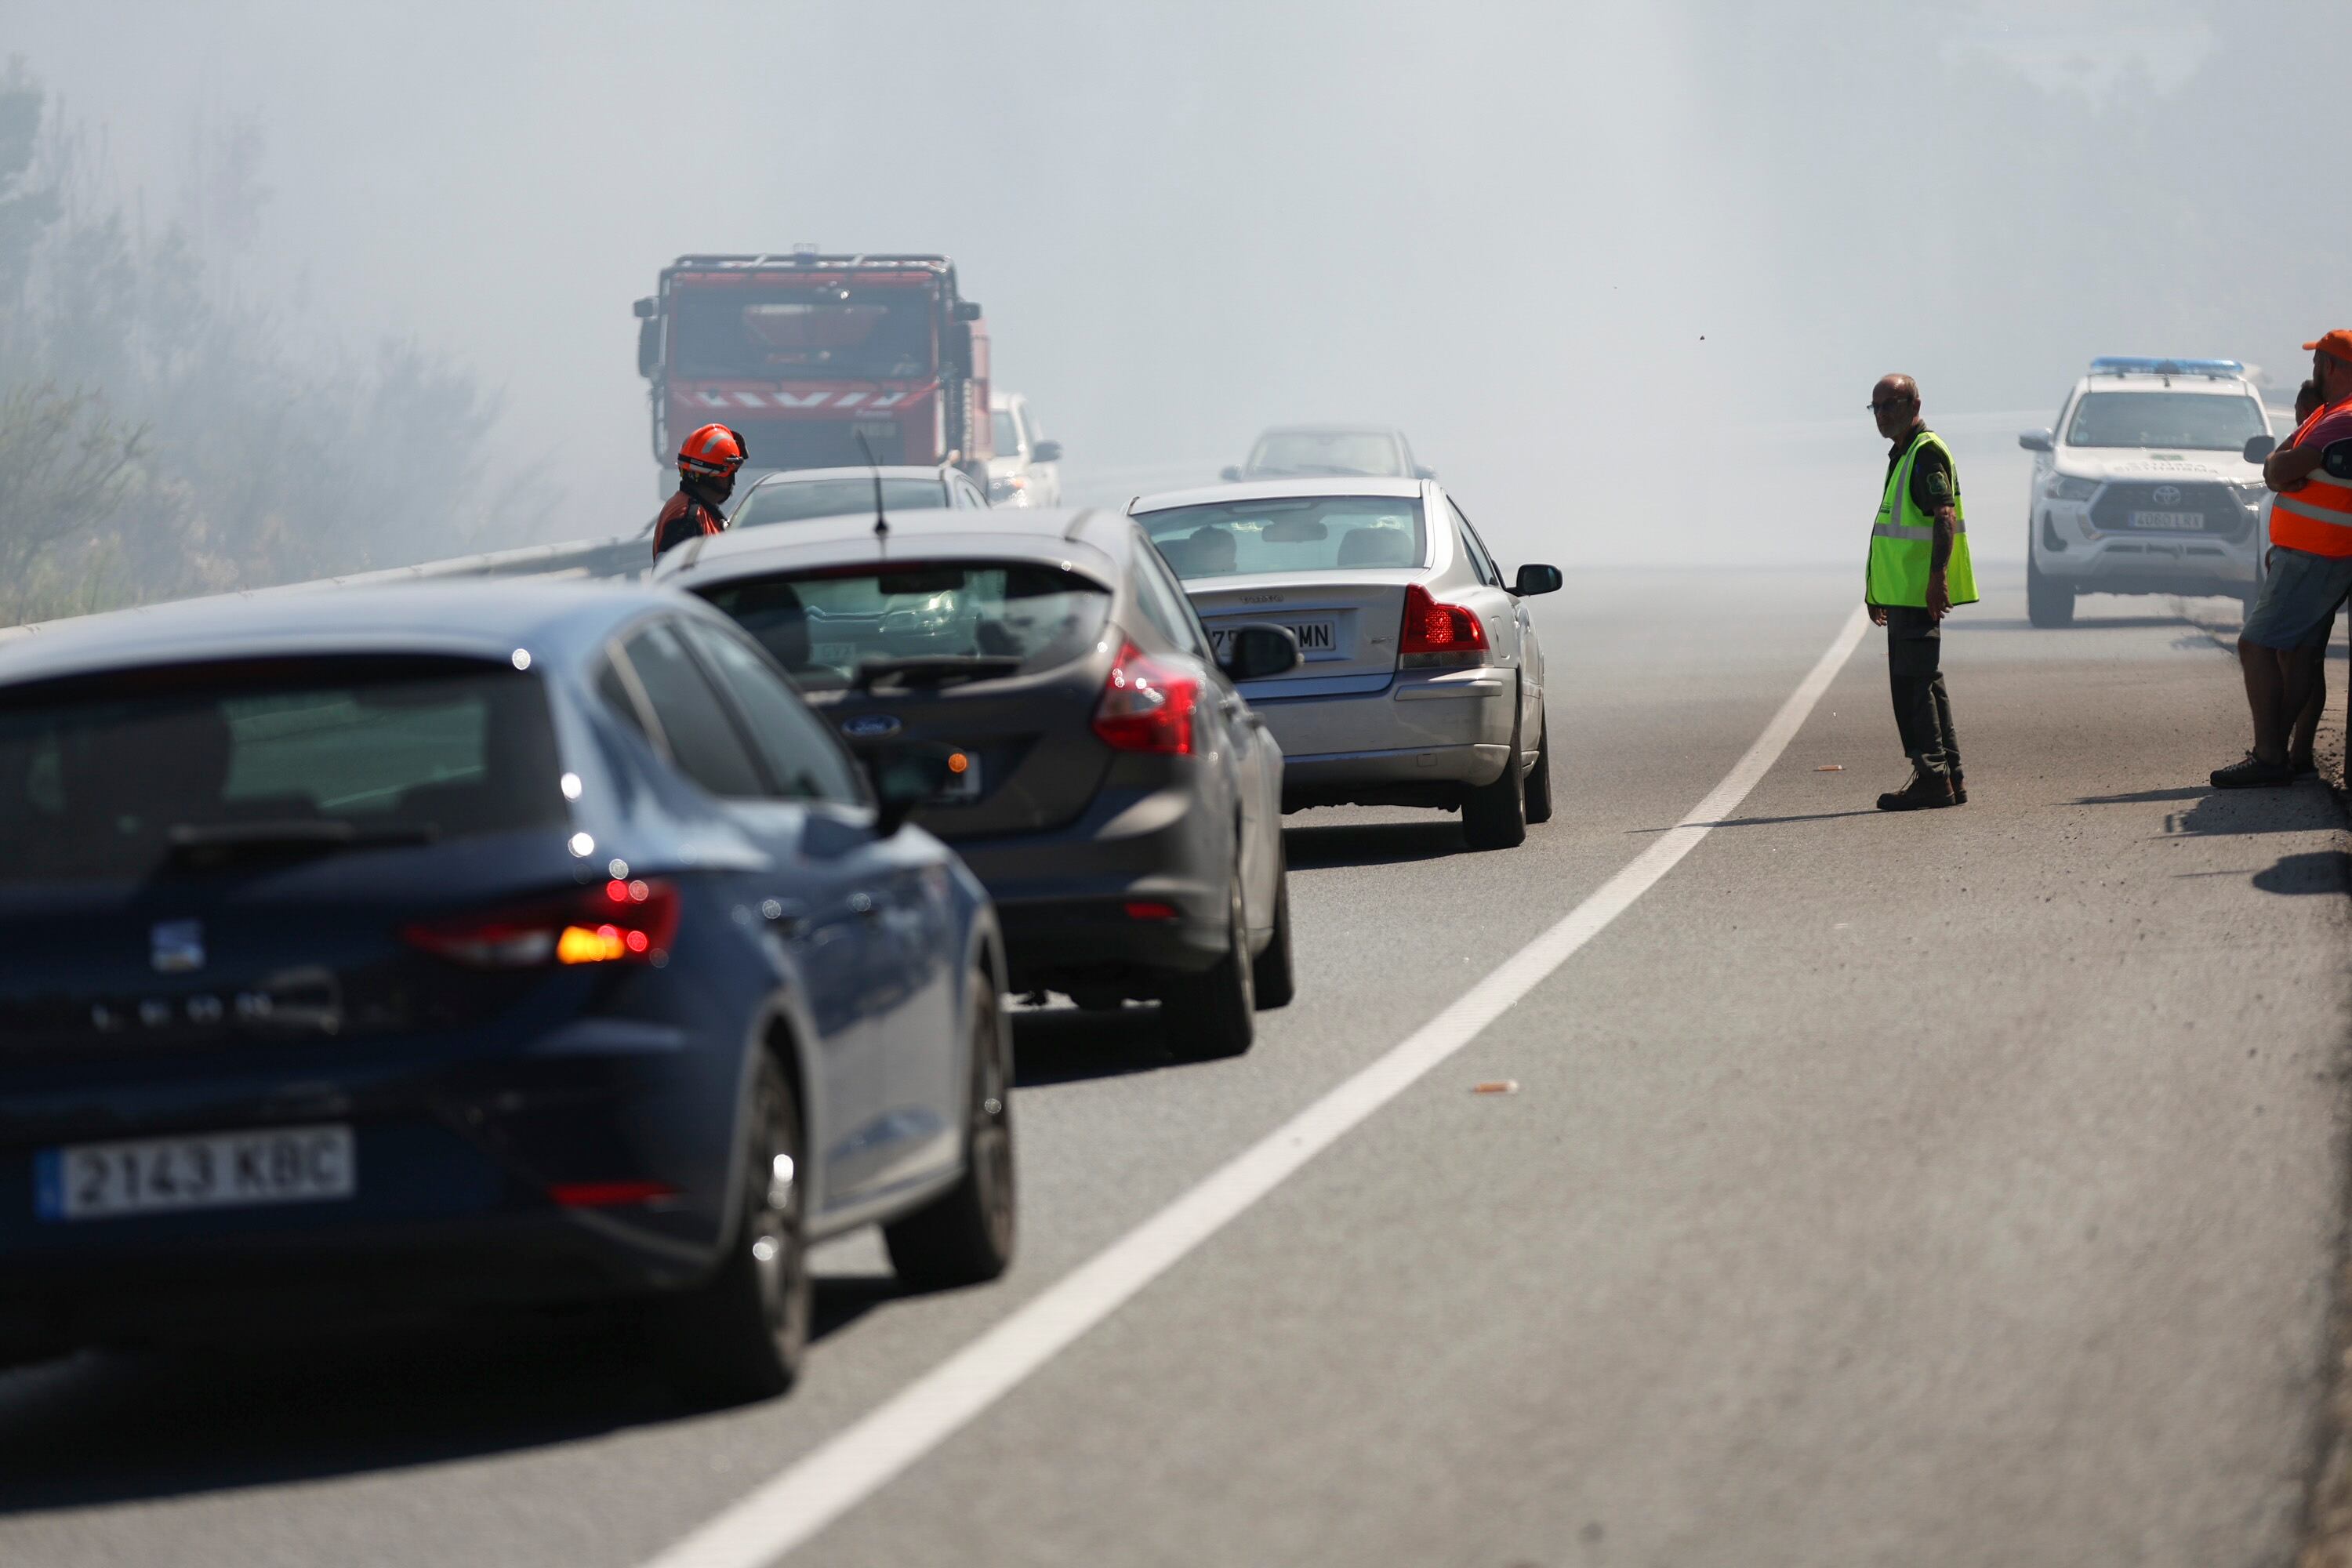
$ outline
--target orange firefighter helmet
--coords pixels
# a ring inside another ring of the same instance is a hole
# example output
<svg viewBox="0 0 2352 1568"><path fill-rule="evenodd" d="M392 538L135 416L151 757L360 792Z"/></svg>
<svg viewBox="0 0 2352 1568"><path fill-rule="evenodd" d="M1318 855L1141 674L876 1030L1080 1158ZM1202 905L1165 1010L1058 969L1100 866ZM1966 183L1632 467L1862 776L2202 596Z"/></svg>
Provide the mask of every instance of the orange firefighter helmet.
<svg viewBox="0 0 2352 1568"><path fill-rule="evenodd" d="M677 461L681 473L692 476L730 477L747 461L747 448L740 433L726 426L714 423L701 426L688 435L680 446Z"/></svg>

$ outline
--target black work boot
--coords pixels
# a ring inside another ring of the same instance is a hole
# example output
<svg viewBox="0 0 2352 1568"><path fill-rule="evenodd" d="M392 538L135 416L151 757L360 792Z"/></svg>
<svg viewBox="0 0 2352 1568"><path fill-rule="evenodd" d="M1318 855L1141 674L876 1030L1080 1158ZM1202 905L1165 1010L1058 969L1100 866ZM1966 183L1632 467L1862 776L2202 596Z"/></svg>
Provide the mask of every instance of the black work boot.
<svg viewBox="0 0 2352 1568"><path fill-rule="evenodd" d="M2263 760L2251 750L2241 762L2229 767L2215 770L2210 774L2211 785L2218 789L2283 786L2292 783L2295 775L2291 766L2284 762L2273 763Z"/></svg>
<svg viewBox="0 0 2352 1568"><path fill-rule="evenodd" d="M1911 779L1902 790L1881 795L1877 799L1876 807L1883 811L1906 811L1948 807L1957 804L1950 780L1941 774L1916 769Z"/></svg>
<svg viewBox="0 0 2352 1568"><path fill-rule="evenodd" d="M1956 805L1967 804L1969 798L1964 781L1964 773L1958 769L1955 768L1950 772L1949 778L1953 795L1953 802Z"/></svg>

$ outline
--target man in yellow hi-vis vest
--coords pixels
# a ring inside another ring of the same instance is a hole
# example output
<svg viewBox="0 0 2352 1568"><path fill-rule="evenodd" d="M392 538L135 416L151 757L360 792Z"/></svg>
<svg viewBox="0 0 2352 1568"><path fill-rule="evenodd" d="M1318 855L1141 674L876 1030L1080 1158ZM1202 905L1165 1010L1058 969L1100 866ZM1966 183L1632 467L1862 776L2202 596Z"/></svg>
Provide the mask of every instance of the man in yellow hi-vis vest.
<svg viewBox="0 0 2352 1568"><path fill-rule="evenodd" d="M1875 384L1870 405L1880 433L1892 443L1881 504L1873 527L1866 572L1866 605L1873 623L1887 627L1891 689L1900 738L1914 770L1905 787L1878 796L1879 810L1900 811L1964 805L1968 797L1948 691L1940 669L1940 622L1953 606L1977 601L1958 474L1948 447L1923 423L1917 384L1908 375L1888 374Z"/></svg>

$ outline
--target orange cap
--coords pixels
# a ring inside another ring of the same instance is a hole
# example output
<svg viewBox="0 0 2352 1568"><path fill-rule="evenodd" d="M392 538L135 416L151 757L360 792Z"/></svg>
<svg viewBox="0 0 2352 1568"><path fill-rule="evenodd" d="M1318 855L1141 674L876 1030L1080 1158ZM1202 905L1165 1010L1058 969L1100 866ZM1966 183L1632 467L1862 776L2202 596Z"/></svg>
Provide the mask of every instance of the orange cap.
<svg viewBox="0 0 2352 1568"><path fill-rule="evenodd" d="M2337 359L2352 363L2352 330L2339 329L2326 332L2317 340L2301 345L2306 350L2314 350L2326 353Z"/></svg>

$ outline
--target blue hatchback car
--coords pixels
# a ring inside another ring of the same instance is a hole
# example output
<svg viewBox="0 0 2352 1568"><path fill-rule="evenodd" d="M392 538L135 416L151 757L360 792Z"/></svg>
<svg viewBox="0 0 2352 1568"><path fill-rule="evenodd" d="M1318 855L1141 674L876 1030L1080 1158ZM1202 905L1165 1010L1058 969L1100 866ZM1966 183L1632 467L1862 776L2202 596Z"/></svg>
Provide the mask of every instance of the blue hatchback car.
<svg viewBox="0 0 2352 1568"><path fill-rule="evenodd" d="M324 1314L614 1301L645 1316L679 1377L703 1398L754 1398L790 1384L808 1331L810 1243L878 1220L900 1275L924 1286L982 1280L1006 1267L1014 1232L1003 944L981 886L906 815L943 783L950 759L908 748L860 769L759 647L715 609L656 589L473 584L344 590L191 603L104 617L0 646L0 1350L17 1353Z"/></svg>

